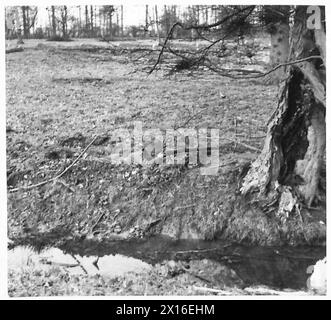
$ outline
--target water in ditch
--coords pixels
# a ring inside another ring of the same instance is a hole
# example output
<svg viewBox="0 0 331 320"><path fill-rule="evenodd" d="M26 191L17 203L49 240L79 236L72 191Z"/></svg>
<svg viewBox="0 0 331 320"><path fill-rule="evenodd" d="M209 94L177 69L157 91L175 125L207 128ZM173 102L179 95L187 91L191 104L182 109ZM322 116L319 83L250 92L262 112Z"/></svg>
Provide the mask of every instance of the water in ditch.
<svg viewBox="0 0 331 320"><path fill-rule="evenodd" d="M8 252L8 270L20 270L33 266L40 269L47 269L54 265L66 268L70 273L94 275L98 274L109 277L123 276L128 272L142 272L150 270L155 264L169 261L185 263L186 268L190 268L190 263L194 261L212 261L213 267L208 270L210 282L217 282L217 274L210 274L220 266L224 266L235 272L245 286L263 285L278 289L287 289L302 290L306 289L306 282L309 276L307 268L326 256L325 248L321 247L249 247L225 243L220 241L180 240L176 241L170 238L159 236L147 239L100 242L89 240L69 241L56 247L48 246L41 246L34 243L28 243L11 248Z"/></svg>

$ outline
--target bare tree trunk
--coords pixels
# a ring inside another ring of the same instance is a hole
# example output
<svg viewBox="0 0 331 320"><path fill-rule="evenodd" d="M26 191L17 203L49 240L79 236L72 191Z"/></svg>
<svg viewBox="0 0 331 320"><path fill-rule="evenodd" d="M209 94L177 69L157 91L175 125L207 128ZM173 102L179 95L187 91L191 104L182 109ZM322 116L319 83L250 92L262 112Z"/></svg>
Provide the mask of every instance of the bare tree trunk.
<svg viewBox="0 0 331 320"><path fill-rule="evenodd" d="M67 6L63 6L63 8L61 14L62 30L63 38L66 39L67 39L68 35L67 34Z"/></svg>
<svg viewBox="0 0 331 320"><path fill-rule="evenodd" d="M35 32L35 28L36 20L38 13L38 7L34 7L32 10L29 6L29 10L27 12L27 17L29 33L29 38L31 35L31 30L32 28L32 33L34 36ZM33 13L32 17L30 17L30 12L34 12Z"/></svg>
<svg viewBox="0 0 331 320"><path fill-rule="evenodd" d="M289 57L289 23L279 23L275 25L275 32L271 34L271 40L270 61L271 67L281 64L287 61ZM276 79L280 80L284 77L285 73L285 68L278 68L273 75Z"/></svg>
<svg viewBox="0 0 331 320"><path fill-rule="evenodd" d="M269 30L271 44L270 53L270 66L274 67L287 61L289 57L289 34L290 30L289 21L289 14L290 6L266 6L265 11L265 16L268 32ZM277 83L283 79L285 75L285 68L282 67L278 69L269 76L268 82L273 82Z"/></svg>
<svg viewBox="0 0 331 320"><path fill-rule="evenodd" d="M81 10L81 6L79 6L79 30L78 34L81 35L82 27L82 21Z"/></svg>
<svg viewBox="0 0 331 320"><path fill-rule="evenodd" d="M103 22L104 30L104 34L107 34L108 32L107 28L108 30L107 23L107 16L105 12L103 12Z"/></svg>
<svg viewBox="0 0 331 320"><path fill-rule="evenodd" d="M90 8L90 13L91 25L91 29L93 35L94 24L93 9L93 5L91 5Z"/></svg>
<svg viewBox="0 0 331 320"><path fill-rule="evenodd" d="M28 5L26 8L26 21L25 32L24 30L25 35L23 35L27 38L30 38L30 13L29 15L30 11L30 9Z"/></svg>
<svg viewBox="0 0 331 320"><path fill-rule="evenodd" d="M169 31L169 24L168 22L169 20L167 7L168 6L164 5L164 21L165 31L165 35L168 35Z"/></svg>
<svg viewBox="0 0 331 320"><path fill-rule="evenodd" d="M209 11L208 6L206 6L205 11L205 23L208 24L208 9Z"/></svg>
<svg viewBox="0 0 331 320"><path fill-rule="evenodd" d="M301 203L309 208L314 205L318 207L321 196L319 186L321 170L324 165L325 147L325 30L308 30L306 25L307 17L307 8L299 5L296 9L295 21L292 34L290 59L294 60L307 57L314 51L314 55L321 55L321 59L308 60L298 64L292 65L286 70L287 80L283 82L280 88L278 106L269 122L267 135L262 153L251 166L243 181L241 188L241 193L266 200L274 208L274 212L283 223L291 214L300 212ZM308 50L306 45L307 39L314 44L313 50Z"/></svg>
<svg viewBox="0 0 331 320"><path fill-rule="evenodd" d="M52 25L52 29L53 37L56 37L56 23L55 10L55 6L51 6L51 10L52 14L51 12Z"/></svg>
<svg viewBox="0 0 331 320"><path fill-rule="evenodd" d="M149 8L147 4L145 7L145 26L146 32L147 32L149 25L148 17L149 15Z"/></svg>
<svg viewBox="0 0 331 320"><path fill-rule="evenodd" d="M89 6L85 5L85 28L87 33L89 29L89 22L88 11L88 7Z"/></svg>
<svg viewBox="0 0 331 320"><path fill-rule="evenodd" d="M197 20L197 23L199 26L200 22L200 6L198 5L195 7L197 8L196 12L197 14L197 18L196 16Z"/></svg>
<svg viewBox="0 0 331 320"><path fill-rule="evenodd" d="M177 9L176 11L177 6L175 5L174 5L170 8L172 9L171 12L171 25L170 23L171 27L176 21L177 23ZM176 38L177 36L177 29L175 29L173 33L173 38Z"/></svg>
<svg viewBox="0 0 331 320"><path fill-rule="evenodd" d="M119 12L117 9L116 14L116 22L117 26L116 29L116 33L119 38L120 34L120 29L119 16Z"/></svg>
<svg viewBox="0 0 331 320"><path fill-rule="evenodd" d="M123 5L121 5L121 36L122 38L124 34L123 19Z"/></svg>
<svg viewBox="0 0 331 320"><path fill-rule="evenodd" d="M112 22L112 12L110 12L109 15L109 31L110 39L111 41L113 37Z"/></svg>
<svg viewBox="0 0 331 320"><path fill-rule="evenodd" d="M158 39L159 45L161 40L160 37L159 21L158 13L158 9L156 4L155 7L155 16L156 30L158 38Z"/></svg>
<svg viewBox="0 0 331 320"><path fill-rule="evenodd" d="M29 38L29 27L28 16L28 12L29 8L27 6L23 6L21 7L22 11L23 27L23 34L24 38Z"/></svg>
<svg viewBox="0 0 331 320"><path fill-rule="evenodd" d="M21 29L18 29L17 32L17 45L24 44L24 42L22 38L22 33Z"/></svg>

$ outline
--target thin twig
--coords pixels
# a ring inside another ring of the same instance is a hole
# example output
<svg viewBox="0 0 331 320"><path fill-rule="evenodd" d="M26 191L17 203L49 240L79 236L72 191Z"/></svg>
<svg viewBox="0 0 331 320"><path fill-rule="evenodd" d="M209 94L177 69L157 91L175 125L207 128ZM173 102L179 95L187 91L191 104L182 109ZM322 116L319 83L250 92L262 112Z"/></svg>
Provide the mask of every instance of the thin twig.
<svg viewBox="0 0 331 320"><path fill-rule="evenodd" d="M206 282L210 284L213 282L201 276L196 274L197 273L192 272L187 269L183 267L183 269L181 270L183 270L188 274L202 281Z"/></svg>
<svg viewBox="0 0 331 320"><path fill-rule="evenodd" d="M74 254L71 254L71 255L81 268L86 275L88 275L88 272L87 271L83 266L80 261L76 258Z"/></svg>
<svg viewBox="0 0 331 320"><path fill-rule="evenodd" d="M231 70L217 68L211 65L204 64L202 65L206 67L212 71L222 76L227 77L234 79L255 79L264 77L275 71L280 68L283 67L300 63L310 60L315 59L322 59L322 57L321 56L317 56L313 55L315 56L311 56L304 58L300 59L291 61L284 63L282 63L269 70L268 71L263 73L258 71L250 70L242 70L242 72L256 73L260 73L256 75L240 76L233 75L228 72ZM238 70L232 70L235 71L240 71Z"/></svg>
<svg viewBox="0 0 331 320"><path fill-rule="evenodd" d="M246 147L246 148L256 152L261 152L261 150L255 147L254 147L242 142L233 140L229 138L223 137L221 138L229 141L243 146Z"/></svg>
<svg viewBox="0 0 331 320"><path fill-rule="evenodd" d="M36 184L25 187L20 187L9 190L10 193L16 192L20 190L29 190L34 188L39 187L54 181L60 178L61 177L73 167L80 159L91 146L95 141L98 137L99 136L95 136L89 144L77 157L66 169L56 176L52 178L41 182Z"/></svg>
<svg viewBox="0 0 331 320"><path fill-rule="evenodd" d="M216 248L203 249L191 250L177 251L176 250L175 255L180 254L187 254L200 253L216 251L225 248L223 247L214 247Z"/></svg>
<svg viewBox="0 0 331 320"><path fill-rule="evenodd" d="M175 125L173 129L176 131L181 128L183 128L187 125L188 125L189 122L195 119L199 116L204 112L205 112L207 108L205 108L203 109L198 112L194 114L189 116L188 119L185 120L185 122L179 125Z"/></svg>
<svg viewBox="0 0 331 320"><path fill-rule="evenodd" d="M99 216L96 222L91 228L91 233L93 233L93 231L94 231L96 227L104 216L106 212L104 210Z"/></svg>
<svg viewBox="0 0 331 320"><path fill-rule="evenodd" d="M270 70L260 75L244 77L245 78L258 78L263 77L273 72L282 67L290 65L296 64L310 60L315 59L322 59L322 57L320 56L310 56L305 58L304 58L287 62L286 63L282 63L276 66Z"/></svg>
<svg viewBox="0 0 331 320"><path fill-rule="evenodd" d="M203 287L193 286L194 290L200 291L209 292L217 293L225 295L232 295L232 293L230 292L218 289Z"/></svg>

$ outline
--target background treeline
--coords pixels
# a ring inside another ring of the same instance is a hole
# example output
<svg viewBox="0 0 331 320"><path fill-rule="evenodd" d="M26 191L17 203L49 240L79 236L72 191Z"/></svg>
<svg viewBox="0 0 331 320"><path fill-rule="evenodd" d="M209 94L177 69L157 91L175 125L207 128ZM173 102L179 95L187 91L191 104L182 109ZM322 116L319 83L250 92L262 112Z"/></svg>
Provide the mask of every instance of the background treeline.
<svg viewBox="0 0 331 320"><path fill-rule="evenodd" d="M6 17L5 21L6 39L22 38L27 39L32 38L39 39L68 40L72 38L104 38L108 40L119 40L127 38L146 38L153 37L157 38L166 37L172 25L176 22L180 22L186 25L190 25L213 24L230 14L237 6L203 5L186 6L186 7L171 5L145 5L145 10L140 10L145 15L140 18L145 22L138 25L124 25L123 22L127 10L135 10L135 7L123 9L123 5L116 6L112 5L102 6L85 5L83 6L51 6L47 7L27 6L20 6L6 7L5 12ZM208 32L208 29L199 31L193 29L189 30L182 29L178 29L172 34L172 38L177 38L192 40L203 37ZM250 26L249 31L253 32L263 25L263 19L261 19L262 7L256 7L255 13L251 15L249 20ZM243 31L248 27L243 26Z"/></svg>

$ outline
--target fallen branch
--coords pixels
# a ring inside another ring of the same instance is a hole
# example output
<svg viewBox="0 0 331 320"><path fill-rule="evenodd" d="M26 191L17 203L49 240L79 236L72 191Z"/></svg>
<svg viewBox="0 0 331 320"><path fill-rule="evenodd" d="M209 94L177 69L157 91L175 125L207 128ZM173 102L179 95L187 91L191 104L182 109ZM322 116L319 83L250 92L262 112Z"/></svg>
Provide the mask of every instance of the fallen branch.
<svg viewBox="0 0 331 320"><path fill-rule="evenodd" d="M189 118L185 120L185 122L179 125L176 125L172 128L176 131L181 128L185 128L189 123L190 121L194 120L204 112L206 111L206 108L203 109L196 113L192 115L191 114Z"/></svg>
<svg viewBox="0 0 331 320"><path fill-rule="evenodd" d="M153 66L148 73L149 75L154 72L161 61L161 59L166 48L170 49L166 46L169 40L171 40L173 34L176 27L180 27L184 30L206 30L210 28L214 28L219 26L225 23L229 20L237 15L242 13L248 11L244 19L245 19L255 10L255 5L251 5L240 9L228 15L219 21L212 24L192 25L187 26L180 22L174 23L170 29L159 53L157 60ZM222 41L228 36L226 34L225 36L214 41L210 41L212 43L202 50L204 54L199 58L202 59L206 56L206 54L213 46Z"/></svg>
<svg viewBox="0 0 331 320"><path fill-rule="evenodd" d="M22 190L29 190L34 188L39 187L54 181L60 178L61 177L73 167L80 159L91 146L95 141L98 137L99 136L95 136L85 149L80 153L77 157L66 169L56 176L52 178L36 184L25 187L20 187L9 190L10 193L16 192Z"/></svg>
<svg viewBox="0 0 331 320"><path fill-rule="evenodd" d="M243 146L252 151L259 152L261 152L261 150L255 147L249 145L245 143L238 141L236 141L232 139L224 137L221 138L229 141Z"/></svg>
<svg viewBox="0 0 331 320"><path fill-rule="evenodd" d="M184 270L187 274L192 276L204 282L206 282L210 284L211 284L211 281L205 278L190 271L185 268L181 269Z"/></svg>
<svg viewBox="0 0 331 320"><path fill-rule="evenodd" d="M159 218L160 219L157 219L149 223L145 228L144 232L147 233L151 228L155 226L163 220Z"/></svg>
<svg viewBox="0 0 331 320"><path fill-rule="evenodd" d="M17 48L6 49L5 53L7 54L16 52L20 52L24 51L23 47L15 47Z"/></svg>
<svg viewBox="0 0 331 320"><path fill-rule="evenodd" d="M208 292L218 293L224 295L232 295L232 293L230 292L218 289L203 287L201 287L193 286L194 290Z"/></svg>
<svg viewBox="0 0 331 320"><path fill-rule="evenodd" d="M46 261L45 264L57 266L68 268L73 268L78 267L81 265L78 263L74 264L68 263L55 262L51 261Z"/></svg>
<svg viewBox="0 0 331 320"><path fill-rule="evenodd" d="M98 218L95 224L91 227L91 232L89 233L93 233L95 229L101 220L104 216L106 212L107 211L105 211L101 213Z"/></svg>

